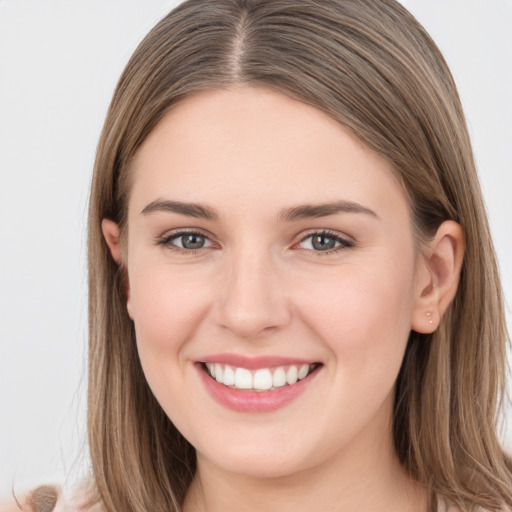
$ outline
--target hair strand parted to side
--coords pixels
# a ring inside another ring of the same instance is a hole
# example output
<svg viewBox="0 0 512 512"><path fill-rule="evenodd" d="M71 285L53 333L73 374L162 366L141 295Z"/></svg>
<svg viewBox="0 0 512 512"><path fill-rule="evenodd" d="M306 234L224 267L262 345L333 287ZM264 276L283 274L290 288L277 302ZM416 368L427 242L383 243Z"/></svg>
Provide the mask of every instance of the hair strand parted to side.
<svg viewBox="0 0 512 512"><path fill-rule="evenodd" d="M478 505L495 511L505 504L512 507L512 462L501 448L496 433L501 401L505 394L506 328L497 266L465 121L453 79L439 50L416 20L394 0L187 0L163 19L141 43L125 69L112 101L98 147L90 201L89 224L89 440L96 488L107 512L178 511L195 470L195 452L166 416L147 386L137 354L133 325L126 311L125 271L113 262L101 232L102 218L118 221L125 239L131 161L141 144L167 111L187 95L206 90L245 86L269 88L323 110L392 163L410 203L414 228L419 240L431 237L442 222L451 219L462 224L467 251L457 294L434 335L412 333L397 384L394 425L395 443L399 457L414 479L428 486L432 512L441 496L468 512Z"/></svg>

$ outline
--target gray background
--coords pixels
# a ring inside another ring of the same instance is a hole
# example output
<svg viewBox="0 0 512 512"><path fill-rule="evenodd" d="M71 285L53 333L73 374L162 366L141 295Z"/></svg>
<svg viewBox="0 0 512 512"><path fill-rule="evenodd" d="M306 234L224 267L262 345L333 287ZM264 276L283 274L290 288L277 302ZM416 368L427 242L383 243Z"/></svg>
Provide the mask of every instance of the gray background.
<svg viewBox="0 0 512 512"><path fill-rule="evenodd" d="M85 429L85 374L86 330L85 223L88 189L95 147L110 98L121 70L142 36L178 2L158 0L0 0L0 494L5 495L14 487L19 490L48 481L62 482L76 478L87 464L83 441ZM417 16L438 43L453 71L465 106L498 253L508 304L512 299L512 240L509 220L512 215L512 0L403 0L404 4ZM512 428L503 434L507 447L512 448Z"/></svg>

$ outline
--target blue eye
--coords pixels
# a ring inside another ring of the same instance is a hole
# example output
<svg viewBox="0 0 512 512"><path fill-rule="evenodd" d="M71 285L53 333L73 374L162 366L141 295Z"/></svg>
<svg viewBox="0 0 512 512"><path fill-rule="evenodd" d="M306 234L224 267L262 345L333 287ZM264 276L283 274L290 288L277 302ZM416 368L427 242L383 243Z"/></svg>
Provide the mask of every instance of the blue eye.
<svg viewBox="0 0 512 512"><path fill-rule="evenodd" d="M353 243L342 238L336 234L328 232L321 232L317 233L313 233L303 238L300 243L299 246L303 249L311 250L317 252L324 252L326 253L340 249L352 247Z"/></svg>
<svg viewBox="0 0 512 512"><path fill-rule="evenodd" d="M173 249L188 251L193 251L213 246L212 242L205 236L200 233L194 232L181 232L170 235L159 241L159 244L167 246Z"/></svg>
<svg viewBox="0 0 512 512"><path fill-rule="evenodd" d="M181 247L188 249L197 249L201 248L206 244L206 240L204 236L192 233L191 234L187 234L179 236L175 241L181 241Z"/></svg>

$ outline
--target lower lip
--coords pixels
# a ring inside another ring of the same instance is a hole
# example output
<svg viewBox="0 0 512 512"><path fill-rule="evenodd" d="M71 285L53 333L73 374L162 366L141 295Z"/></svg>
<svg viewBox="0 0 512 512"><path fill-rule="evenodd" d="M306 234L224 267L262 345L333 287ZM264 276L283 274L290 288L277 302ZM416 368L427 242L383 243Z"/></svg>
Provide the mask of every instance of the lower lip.
<svg viewBox="0 0 512 512"><path fill-rule="evenodd" d="M195 365L206 388L210 394L218 403L227 408L238 412L253 413L261 413L274 411L286 405L302 394L310 384L320 369L313 372L305 378L292 385L288 385L269 391L258 391L236 390L219 383L207 374L203 368L202 364Z"/></svg>

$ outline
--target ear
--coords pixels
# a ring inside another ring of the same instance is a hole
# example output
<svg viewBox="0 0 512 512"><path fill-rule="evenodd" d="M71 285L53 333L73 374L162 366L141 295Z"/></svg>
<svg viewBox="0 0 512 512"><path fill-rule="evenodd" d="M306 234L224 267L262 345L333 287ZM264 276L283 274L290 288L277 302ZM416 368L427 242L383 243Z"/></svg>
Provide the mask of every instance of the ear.
<svg viewBox="0 0 512 512"><path fill-rule="evenodd" d="M110 250L112 256L115 262L119 265L122 263L121 257L121 252L120 239L119 226L113 221L109 219L102 219L102 229L103 235Z"/></svg>
<svg viewBox="0 0 512 512"><path fill-rule="evenodd" d="M114 261L119 265L123 264L121 247L119 226L113 221L109 219L102 219L102 229L103 235L109 248ZM124 277L125 289L127 300L127 309L129 315L133 320L131 310L131 302L130 285L126 265L122 270Z"/></svg>
<svg viewBox="0 0 512 512"><path fill-rule="evenodd" d="M420 333L431 333L436 330L445 312L455 296L459 282L464 253L464 237L460 225L453 221L445 221L439 227L434 238L424 247L417 264L417 275L416 292L411 324L413 330Z"/></svg>

